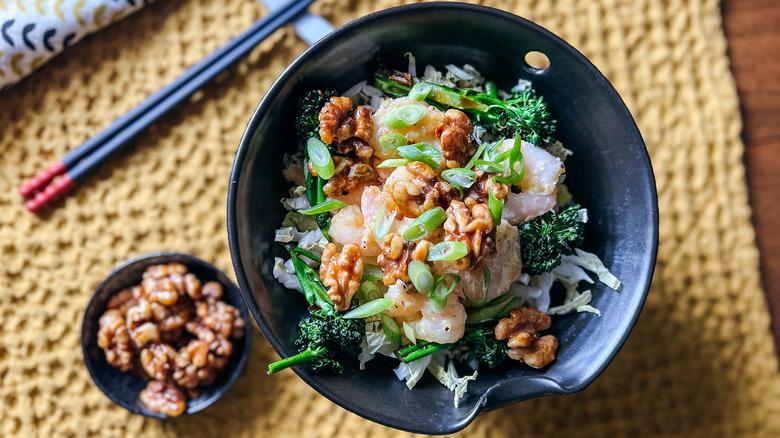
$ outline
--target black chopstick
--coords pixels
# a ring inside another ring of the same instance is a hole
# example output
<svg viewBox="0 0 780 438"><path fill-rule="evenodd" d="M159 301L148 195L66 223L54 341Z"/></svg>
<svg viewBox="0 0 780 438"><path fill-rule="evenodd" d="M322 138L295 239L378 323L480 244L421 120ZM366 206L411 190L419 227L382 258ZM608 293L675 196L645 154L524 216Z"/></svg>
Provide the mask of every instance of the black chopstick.
<svg viewBox="0 0 780 438"><path fill-rule="evenodd" d="M99 165L147 128L201 88L218 74L236 63L267 37L307 8L314 0L291 0L288 4L254 23L249 29L189 68L172 82L157 91L99 133L68 153L59 161L21 187L19 191L25 197L36 195L26 203L27 209L36 213L74 187ZM62 175L53 182L49 184L57 175Z"/></svg>

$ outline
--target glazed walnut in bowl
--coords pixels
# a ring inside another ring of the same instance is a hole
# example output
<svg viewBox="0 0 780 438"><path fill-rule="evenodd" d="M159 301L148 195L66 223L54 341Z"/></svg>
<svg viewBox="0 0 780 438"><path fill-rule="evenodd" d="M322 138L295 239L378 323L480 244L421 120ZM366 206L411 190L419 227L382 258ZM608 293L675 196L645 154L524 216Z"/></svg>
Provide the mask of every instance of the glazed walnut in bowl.
<svg viewBox="0 0 780 438"><path fill-rule="evenodd" d="M136 414L162 418L198 412L215 402L231 387L245 366L251 343L251 328L246 307L238 289L226 275L214 266L191 255L172 253L153 253L134 258L117 267L97 287L85 312L82 328L82 346L85 363L95 383L112 401Z"/></svg>
<svg viewBox="0 0 780 438"><path fill-rule="evenodd" d="M592 284L593 306L601 311L600 316L577 313L545 319L519 312L500 334L512 347L511 356L536 364L542 369L505 365L481 370L456 407L451 392L427 375L411 390L391 372L397 361L377 356L361 371L357 360L345 364L342 375L316 374L303 365L292 369L319 393L348 410L376 422L399 429L426 434L454 433L466 427L478 414L532 398L556 394L570 394L584 389L604 370L626 340L645 301L653 271L657 247L658 225L657 198L652 168L641 136L625 104L603 75L581 54L554 34L520 17L496 9L454 2L412 4L367 15L331 33L296 59L270 88L251 117L236 154L228 196L228 236L236 277L251 313L271 345L283 359L297 354L298 321L309 311L302 295L280 284L273 276L275 257L288 257L273 238L286 213L279 199L289 196L289 185L282 175L284 153L295 153L300 145L294 125L298 103L308 90L333 90L339 94L372 77L380 68L408 71L408 53L413 53L419 74L428 64L438 67L469 64L504 91L518 84L518 79L530 81L558 122L555 137L574 153L566 160L566 184L576 200L589 211L582 250L595 254L624 285L620 293ZM412 162L402 183L384 183L385 194L404 206L403 216L414 217L436 205L451 212L443 229L447 239L465 243L470 251L461 268L468 269L478 257L497 251L495 228L483 206L490 180L477 174L478 181L462 196L442 183L437 187L429 173ZM389 232L375 249L387 283L404 278L409 262L425 258L425 240L412 244ZM459 163L472 153L463 142L464 125L453 116L440 132L445 161ZM524 61L530 52L542 52L549 60L549 67L536 68ZM334 109L334 126L344 125L344 107ZM341 191L350 181L339 177ZM508 188L496 186L495 197Z"/></svg>

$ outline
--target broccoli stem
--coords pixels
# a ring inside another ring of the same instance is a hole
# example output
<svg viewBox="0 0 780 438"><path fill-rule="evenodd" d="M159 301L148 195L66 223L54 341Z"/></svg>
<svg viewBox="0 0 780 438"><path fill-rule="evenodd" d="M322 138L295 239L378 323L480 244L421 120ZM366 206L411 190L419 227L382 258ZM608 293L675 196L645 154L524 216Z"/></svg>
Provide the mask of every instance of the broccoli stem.
<svg viewBox="0 0 780 438"><path fill-rule="evenodd" d="M396 357L404 363L408 363L432 354L438 351L452 347L454 343L441 344L431 342L423 341L398 350L396 352Z"/></svg>
<svg viewBox="0 0 780 438"><path fill-rule="evenodd" d="M268 374L272 374L293 366L319 360L325 357L327 350L325 347L310 344L307 349L302 352L270 364L268 367Z"/></svg>

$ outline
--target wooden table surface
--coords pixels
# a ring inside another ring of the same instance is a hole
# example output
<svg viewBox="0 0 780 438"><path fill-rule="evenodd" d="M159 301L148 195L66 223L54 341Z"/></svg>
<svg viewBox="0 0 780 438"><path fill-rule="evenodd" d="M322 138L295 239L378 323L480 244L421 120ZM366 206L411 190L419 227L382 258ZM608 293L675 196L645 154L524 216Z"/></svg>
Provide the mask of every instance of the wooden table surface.
<svg viewBox="0 0 780 438"><path fill-rule="evenodd" d="M761 259L762 276L772 319L772 329L775 335L775 343L780 353L780 268L780 193L780 0L723 0L722 9L732 71L736 81L743 119L742 137L746 146L745 162L753 216Z"/></svg>

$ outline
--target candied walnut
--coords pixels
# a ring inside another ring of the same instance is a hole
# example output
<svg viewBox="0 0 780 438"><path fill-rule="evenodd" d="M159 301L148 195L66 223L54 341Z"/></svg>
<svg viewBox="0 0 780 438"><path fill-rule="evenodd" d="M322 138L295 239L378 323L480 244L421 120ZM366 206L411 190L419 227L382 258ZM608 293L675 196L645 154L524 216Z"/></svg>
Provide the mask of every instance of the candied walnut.
<svg viewBox="0 0 780 438"><path fill-rule="evenodd" d="M99 321L99 328L97 336L98 340L98 346L105 350L106 359L109 364L123 371L129 371L133 366L133 352L131 348L129 336L124 317L118 309L110 309L103 314Z"/></svg>
<svg viewBox="0 0 780 438"><path fill-rule="evenodd" d="M369 146L367 142L359 138L353 137L338 143L337 148L338 152L342 154L347 154L353 151L359 157L366 159L370 158L374 152L374 147Z"/></svg>
<svg viewBox="0 0 780 438"><path fill-rule="evenodd" d="M202 290L202 296L207 299L214 300L218 300L222 297L223 293L223 289L222 285L218 282L214 281L209 281L203 285Z"/></svg>
<svg viewBox="0 0 780 438"><path fill-rule="evenodd" d="M187 294L194 300L198 300L202 297L201 282L195 274L191 273L186 273L183 278L185 289Z"/></svg>
<svg viewBox="0 0 780 438"><path fill-rule="evenodd" d="M319 273L324 286L328 288L327 293L337 310L344 311L348 309L353 296L359 287L363 269L363 262L359 247L354 244L345 244L339 253L335 244L330 242L325 248L322 255L322 262L320 266Z"/></svg>
<svg viewBox="0 0 780 438"><path fill-rule="evenodd" d="M488 191L491 191L498 200L502 200L506 198L509 192L509 185L495 182L490 174L479 169L475 169L476 175L475 182L472 186L464 190L465 197L464 202L467 206L471 208L471 204L482 203L487 204L489 198Z"/></svg>
<svg viewBox="0 0 780 438"><path fill-rule="evenodd" d="M124 317L125 316L129 308L137 305L139 301L145 297L145 292L142 286L134 286L123 290L110 299L107 305L108 309L118 309Z"/></svg>
<svg viewBox="0 0 780 438"><path fill-rule="evenodd" d="M551 325L551 318L546 313L530 308L519 308L511 311L509 317L501 319L495 327L495 337L500 340L507 339L510 349L507 354L511 358L525 363L534 368L542 368L554 360L558 345L557 339L552 335L547 335L540 338L537 332L548 329Z"/></svg>
<svg viewBox="0 0 780 438"><path fill-rule="evenodd" d="M141 350L140 357L140 362L143 369L149 377L155 380L166 380L171 370L171 362L176 358L176 351L167 344L153 344Z"/></svg>
<svg viewBox="0 0 780 438"><path fill-rule="evenodd" d="M411 261L416 260L424 262L432 243L425 239L415 242L406 242L401 235L396 233L389 233L382 242L382 251L378 257L377 260L384 274L383 279L383 283L388 286L395 284L399 280L403 281L406 285L410 284L410 279L408 273L408 266Z"/></svg>
<svg viewBox="0 0 780 438"><path fill-rule="evenodd" d="M173 417L181 415L186 410L186 400L185 395L181 390L166 382L153 380L149 382L140 395L141 400L150 410L164 414Z"/></svg>
<svg viewBox="0 0 780 438"><path fill-rule="evenodd" d="M409 73L405 72L393 72L389 77L389 79L397 83L411 87L413 84L412 77Z"/></svg>
<svg viewBox="0 0 780 438"><path fill-rule="evenodd" d="M232 345L228 338L219 333L215 333L209 328L200 322L194 321L188 321L184 328L190 333L196 336L197 339L205 343L209 346L209 350L215 354L221 356L230 356L233 350Z"/></svg>
<svg viewBox="0 0 780 438"><path fill-rule="evenodd" d="M142 300L139 304L128 309L126 319L126 325L128 329L130 337L139 349L148 343L153 342L157 342L160 340L158 327L152 322L153 312L150 302L146 300Z"/></svg>
<svg viewBox="0 0 780 438"><path fill-rule="evenodd" d="M459 259L450 262L457 270L465 270L473 268L481 257L488 256L495 252L495 230L488 206L482 203L474 205L470 208L461 201L454 200L446 210L447 218L444 224L446 235L445 240L458 241L466 244L468 251L467 255Z"/></svg>
<svg viewBox="0 0 780 438"><path fill-rule="evenodd" d="M466 163L473 152L473 148L470 141L470 136L472 125L467 115L461 111L456 109L449 109L444 114L444 118L436 127L435 133L440 142L446 165L450 168L462 167Z"/></svg>
<svg viewBox="0 0 780 438"><path fill-rule="evenodd" d="M349 177L350 171L355 162L352 158L337 156L333 156L334 168L334 175L327 181L323 187L323 192L330 197L335 197L345 195L358 186L359 182L359 176ZM309 169L312 174L316 176L317 174L310 162Z"/></svg>
<svg viewBox="0 0 780 438"><path fill-rule="evenodd" d="M386 181L383 190L390 195L399 208L400 213L407 217L417 217L424 212L438 206L445 207L448 201L455 197L455 191L451 185L443 181L437 181L436 174L428 165L420 162L412 162L403 167L397 168Z"/></svg>
<svg viewBox="0 0 780 438"><path fill-rule="evenodd" d="M192 302L188 300L180 300L172 306L163 306L158 303L151 303L152 313L152 320L157 323L158 327L161 332L170 332L175 331L183 327L187 321L191 319L193 313L192 308Z"/></svg>
<svg viewBox="0 0 780 438"><path fill-rule="evenodd" d="M175 369L172 374L172 378L176 383L184 388L192 389L200 385L206 385L212 382L216 376L217 369L210 366L209 356L213 357L207 344L199 340L192 340L180 350L175 362Z"/></svg>
<svg viewBox="0 0 780 438"><path fill-rule="evenodd" d="M243 330L245 323L241 317L238 309L228 304L221 301L214 302L200 301L196 303L196 315L201 319L202 323L213 331L227 337L238 337L243 334Z"/></svg>
<svg viewBox="0 0 780 438"><path fill-rule="evenodd" d="M321 109L318 117L319 121L319 135L322 141L329 145L334 142L339 143L353 137L356 137L366 142L370 139L373 132L372 129L371 110L361 106L357 107L352 115L349 114L353 103L349 97L339 97L333 96Z"/></svg>

